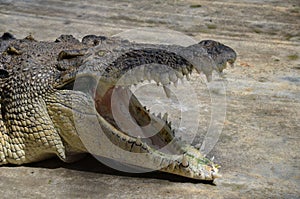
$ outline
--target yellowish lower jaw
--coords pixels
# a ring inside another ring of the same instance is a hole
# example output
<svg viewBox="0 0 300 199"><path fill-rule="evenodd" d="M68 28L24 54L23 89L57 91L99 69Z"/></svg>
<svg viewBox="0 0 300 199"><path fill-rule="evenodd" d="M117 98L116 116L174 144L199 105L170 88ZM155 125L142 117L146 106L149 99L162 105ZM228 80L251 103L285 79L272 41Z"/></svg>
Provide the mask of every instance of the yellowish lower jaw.
<svg viewBox="0 0 300 199"><path fill-rule="evenodd" d="M179 141L172 133L171 127L167 125L168 122L149 113L137 100L135 96L131 93L129 89L112 87L98 100L96 96L95 105L99 115L98 120L106 136L102 138L107 145L102 151L110 151L110 154L101 154L104 156L110 158L129 164L153 170L158 170L194 179L211 181L222 176L218 172L218 167L214 163L203 156L197 148ZM133 129L137 126L128 126L129 122L125 119L130 117L136 125L141 123L149 125L157 133L153 136L149 136L149 133L142 130L140 134L127 129ZM125 114L118 122L115 116L120 117L129 106L131 106L131 111L127 110L129 115ZM115 94L118 100L116 105L112 98ZM128 125L121 128L117 125L120 123ZM156 130L154 126L158 126L161 122L160 130ZM169 140L166 142L163 140ZM126 131L123 130L125 127Z"/></svg>

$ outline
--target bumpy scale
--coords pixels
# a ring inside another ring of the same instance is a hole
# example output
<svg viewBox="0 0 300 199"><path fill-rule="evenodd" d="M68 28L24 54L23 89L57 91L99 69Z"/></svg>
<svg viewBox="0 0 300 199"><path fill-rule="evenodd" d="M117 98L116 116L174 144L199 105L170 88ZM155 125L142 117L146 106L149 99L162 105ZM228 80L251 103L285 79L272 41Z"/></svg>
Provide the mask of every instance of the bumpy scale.
<svg viewBox="0 0 300 199"><path fill-rule="evenodd" d="M203 72L210 82L213 70L221 73L228 63L232 65L236 59L236 53L229 47L215 41L207 40L188 47L183 47L175 45L156 45L135 43L120 39L89 35L83 38L81 42L70 35L62 35L54 42L43 42L35 41L32 36L19 40L15 39L11 34L5 33L0 39L0 139L0 164L23 164L42 160L57 154L63 161L69 162L76 160L78 154L89 152L94 153L83 144L85 137L80 137L77 124L74 118L79 118L81 126L85 126L85 130L93 136L89 118L95 118L103 130L102 139L108 139L112 148L103 151L102 155L133 165L150 168L158 168L163 171L197 179L208 180L213 180L219 176L217 166L211 161L206 158L193 146L183 143L175 137L173 128L167 118L167 114L155 116L148 111L129 90L129 86L147 80L153 80L162 85L167 96L170 96L169 86L172 82L176 86L179 79L188 78L194 69L199 73ZM129 115L125 114L123 118L130 118L134 122L127 120L118 120L114 115L113 107L121 117L126 108ZM135 153L137 158L118 159L124 152ZM132 130L137 124L143 133L138 134ZM112 100L116 100L116 108L112 106ZM126 129L120 127L120 121L125 125ZM118 98L113 98L115 92ZM94 140L102 138L96 136ZM141 128L148 125L150 128Z"/></svg>

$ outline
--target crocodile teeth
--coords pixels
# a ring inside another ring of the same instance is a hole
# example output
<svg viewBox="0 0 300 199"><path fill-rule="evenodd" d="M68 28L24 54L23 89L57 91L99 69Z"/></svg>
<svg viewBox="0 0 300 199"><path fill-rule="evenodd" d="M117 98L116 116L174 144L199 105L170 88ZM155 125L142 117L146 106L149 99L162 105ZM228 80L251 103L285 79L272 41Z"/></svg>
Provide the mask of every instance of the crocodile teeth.
<svg viewBox="0 0 300 199"><path fill-rule="evenodd" d="M177 163L173 162L169 165L171 171L173 171L175 168L176 164Z"/></svg>
<svg viewBox="0 0 300 199"><path fill-rule="evenodd" d="M189 174L190 177L193 178L194 178L194 172L190 171Z"/></svg>
<svg viewBox="0 0 300 199"><path fill-rule="evenodd" d="M163 73L161 74L160 75L160 80L163 85L169 84L170 80L169 79L169 74L167 73Z"/></svg>
<svg viewBox="0 0 300 199"><path fill-rule="evenodd" d="M166 113L164 114L162 119L165 121L167 121L168 115L168 113Z"/></svg>
<svg viewBox="0 0 300 199"><path fill-rule="evenodd" d="M152 78L158 85L160 81L160 75L158 74L157 73L155 70L151 70L150 75L151 77L149 78Z"/></svg>
<svg viewBox="0 0 300 199"><path fill-rule="evenodd" d="M169 77L170 81L174 82L178 80L178 79L174 71L170 71L169 73Z"/></svg>
<svg viewBox="0 0 300 199"><path fill-rule="evenodd" d="M181 72L175 71L177 77L181 79L183 78L183 74Z"/></svg>
<svg viewBox="0 0 300 199"><path fill-rule="evenodd" d="M189 163L186 156L184 155L183 154L182 162L181 163L183 167L188 167L189 165Z"/></svg>
<svg viewBox="0 0 300 199"><path fill-rule="evenodd" d="M182 68L182 72L185 76L186 75L189 73L186 67L184 67Z"/></svg>
<svg viewBox="0 0 300 199"><path fill-rule="evenodd" d="M220 178L222 177L222 175L216 172L212 172L211 174L213 179Z"/></svg>
<svg viewBox="0 0 300 199"><path fill-rule="evenodd" d="M169 164L169 160L168 160L164 158L163 158L161 162L160 166L163 168L167 167Z"/></svg>
<svg viewBox="0 0 300 199"><path fill-rule="evenodd" d="M203 175L205 176L205 179L211 179L211 176L208 174ZM212 174L211 173L211 175L212 175Z"/></svg>
<svg viewBox="0 0 300 199"><path fill-rule="evenodd" d="M136 145L141 146L142 144L142 142L140 137L139 135L136 139L136 143L135 141Z"/></svg>
<svg viewBox="0 0 300 199"><path fill-rule="evenodd" d="M163 85L163 88L165 93L168 98L172 97L171 96L171 91L169 87L169 85Z"/></svg>
<svg viewBox="0 0 300 199"><path fill-rule="evenodd" d="M188 72L186 75L186 78L189 82L190 80L190 76Z"/></svg>
<svg viewBox="0 0 300 199"><path fill-rule="evenodd" d="M212 73L208 74L205 74L206 77L208 82L211 82L212 80Z"/></svg>
<svg viewBox="0 0 300 199"><path fill-rule="evenodd" d="M216 172L212 172L211 174L213 178L214 179L223 177L222 176L222 175Z"/></svg>

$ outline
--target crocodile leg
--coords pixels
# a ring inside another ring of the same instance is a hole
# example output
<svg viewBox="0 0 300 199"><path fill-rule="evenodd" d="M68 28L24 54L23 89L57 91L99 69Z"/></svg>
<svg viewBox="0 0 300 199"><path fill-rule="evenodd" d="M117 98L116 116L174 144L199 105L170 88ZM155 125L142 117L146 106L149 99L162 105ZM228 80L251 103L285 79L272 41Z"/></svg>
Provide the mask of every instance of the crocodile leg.
<svg viewBox="0 0 300 199"><path fill-rule="evenodd" d="M1 106L0 125L0 164L10 163L17 164L21 164L40 160L48 158L56 154L62 159L66 159L64 145L47 112L45 102L41 99L34 99L29 101L23 100L6 104L5 108Z"/></svg>
<svg viewBox="0 0 300 199"><path fill-rule="evenodd" d="M6 158L7 156L7 151L6 147L10 145L9 138L9 136L5 125L4 124L2 115L2 111L1 102L0 104L0 135L0 165L2 164L6 164L7 162Z"/></svg>

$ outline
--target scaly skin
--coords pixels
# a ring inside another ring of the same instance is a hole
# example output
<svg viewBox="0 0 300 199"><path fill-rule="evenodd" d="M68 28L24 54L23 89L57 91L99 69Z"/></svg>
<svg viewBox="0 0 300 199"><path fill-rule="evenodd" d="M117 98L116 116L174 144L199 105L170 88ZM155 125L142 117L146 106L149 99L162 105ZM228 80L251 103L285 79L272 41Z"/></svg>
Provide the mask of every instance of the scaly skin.
<svg viewBox="0 0 300 199"><path fill-rule="evenodd" d="M201 180L213 180L219 176L217 166L211 161L206 158L194 147L179 141L174 134L174 130L167 119L167 115L161 116L155 116L139 103L138 99L129 91L128 86L139 83L144 80L153 80L162 85L168 97L168 85L172 83L176 84L179 79L190 75L193 69L204 73L210 82L213 69L221 73L227 63L233 64L236 58L236 53L229 47L211 40L207 40L185 48L180 46L172 45L156 45L132 43L121 39L90 35L83 38L82 43L71 36L65 35L60 36L55 42L39 42L30 37L20 40L15 39L9 33L5 33L0 39L0 89L1 93L0 104L0 164L21 164L39 161L56 155L63 161L70 162L77 159L77 155L88 152L117 160L132 165L159 170ZM84 144L87 138L80 133L80 129L84 129L87 135L93 135L95 120L101 127L100 137L92 137L92 139L101 141L101 150L95 151ZM119 110L126 109L128 114L122 117L133 120L133 124L125 119L126 130L119 126L119 120L114 117L113 107L117 110L118 117L125 113ZM135 128L135 124L141 127L141 135L127 128ZM111 105L114 99L117 103L116 108ZM115 99L114 92L120 97ZM148 130L142 127L149 125Z"/></svg>

